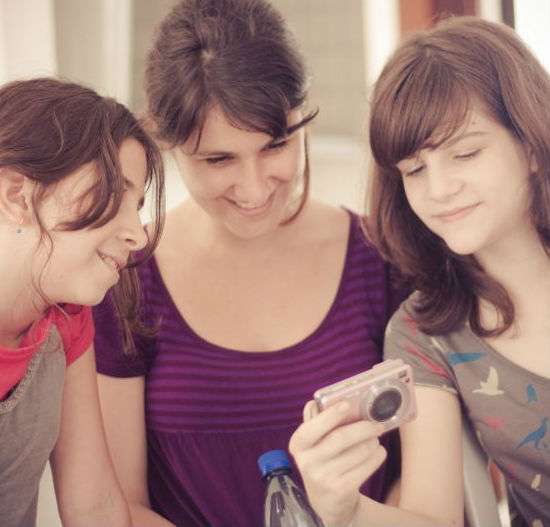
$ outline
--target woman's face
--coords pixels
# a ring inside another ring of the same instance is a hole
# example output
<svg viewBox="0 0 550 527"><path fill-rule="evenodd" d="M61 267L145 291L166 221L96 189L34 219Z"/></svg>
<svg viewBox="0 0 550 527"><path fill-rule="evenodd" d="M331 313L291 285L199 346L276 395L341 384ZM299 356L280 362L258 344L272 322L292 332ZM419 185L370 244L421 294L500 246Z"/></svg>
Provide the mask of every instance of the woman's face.
<svg viewBox="0 0 550 527"><path fill-rule="evenodd" d="M34 257L32 271L36 282L49 300L55 303L72 303L86 305L94 305L100 302L106 293L119 279L119 272L126 265L130 252L143 248L148 240L138 213L143 201L146 167L145 153L140 143L133 139L127 139L122 143L119 153L120 163L126 187L120 207L114 218L100 228L87 228L75 231L64 231L57 228L62 222L74 219L83 205L81 198L83 194L96 180L93 165L85 165L73 174L63 179L38 210L52 244L52 250L49 256L47 247L41 244Z"/></svg>
<svg viewBox="0 0 550 527"><path fill-rule="evenodd" d="M532 230L529 212L529 176L537 168L529 160L525 148L513 134L479 108L473 108L466 124L445 143L434 149L423 149L414 156L399 162L397 166L402 175L405 192L410 206L419 218L430 230L443 239L450 249L457 254L482 256L506 246L506 242Z"/></svg>
<svg viewBox="0 0 550 527"><path fill-rule="evenodd" d="M195 134L177 149L176 157L190 195L210 217L216 223L238 238L251 239L273 232L293 211L292 207L296 204L296 189L304 172L305 160L305 132L301 127L285 138L275 140L267 134L239 129L232 125L218 107L213 107L207 115L197 149ZM291 111L288 117L288 126L299 123L302 118L301 111Z"/></svg>

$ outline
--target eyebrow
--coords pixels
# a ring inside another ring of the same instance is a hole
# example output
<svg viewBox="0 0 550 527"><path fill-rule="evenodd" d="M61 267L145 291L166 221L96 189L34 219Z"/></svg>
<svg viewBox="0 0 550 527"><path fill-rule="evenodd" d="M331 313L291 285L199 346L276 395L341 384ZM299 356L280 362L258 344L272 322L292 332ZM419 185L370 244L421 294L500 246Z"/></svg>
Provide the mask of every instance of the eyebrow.
<svg viewBox="0 0 550 527"><path fill-rule="evenodd" d="M261 148L264 148L270 145L288 138L297 130L303 126L303 123L300 122L287 128L286 133L278 138L273 138L265 143ZM192 156L207 157L218 157L229 156L233 155L233 152L225 151L210 151L206 150L204 151L198 151L191 154Z"/></svg>
<svg viewBox="0 0 550 527"><path fill-rule="evenodd" d="M439 145L439 147L444 148L448 148L465 139L473 137L477 137L484 136L488 135L488 132L483 131L479 130L480 131L473 131L458 135L459 136L452 137L444 142L443 144Z"/></svg>

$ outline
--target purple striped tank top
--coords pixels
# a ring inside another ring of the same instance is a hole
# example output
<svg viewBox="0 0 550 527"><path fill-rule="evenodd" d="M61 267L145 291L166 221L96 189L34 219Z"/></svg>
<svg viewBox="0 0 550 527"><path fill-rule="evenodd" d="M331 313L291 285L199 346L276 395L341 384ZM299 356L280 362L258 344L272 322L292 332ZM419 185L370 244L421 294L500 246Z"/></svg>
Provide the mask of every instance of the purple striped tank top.
<svg viewBox="0 0 550 527"><path fill-rule="evenodd" d="M116 377L145 376L146 384L145 406L148 449L148 483L152 508L178 526L259 527L263 521L264 484L259 475L256 460L265 450L286 449L291 435L301 422L302 407L316 389L369 368L381 360L384 328L389 317L401 298L391 292L388 268L375 250L364 238L358 217L350 213L351 218L345 263L337 294L323 321L314 332L298 344L273 352L241 352L214 345L199 337L180 315L164 284L153 257L139 269L147 321L160 323L154 339L139 342L141 358L128 359L121 355L120 339L107 302L95 309L97 366L100 373ZM363 493L375 499L382 499L388 466L383 466L362 488ZM295 469L295 478L301 483Z"/></svg>

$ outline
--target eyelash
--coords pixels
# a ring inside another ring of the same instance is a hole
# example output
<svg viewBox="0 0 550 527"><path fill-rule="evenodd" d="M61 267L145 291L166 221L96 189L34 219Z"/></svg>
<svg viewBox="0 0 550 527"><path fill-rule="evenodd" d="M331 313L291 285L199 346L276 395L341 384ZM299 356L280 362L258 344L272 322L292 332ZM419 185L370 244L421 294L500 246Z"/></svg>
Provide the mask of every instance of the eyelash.
<svg viewBox="0 0 550 527"><path fill-rule="evenodd" d="M476 149L478 150L473 150L464 154L456 155L453 158L459 161L466 161L474 158L480 153L481 149ZM408 177L409 176L414 176L421 172L424 168L424 165L422 165L404 173L404 176Z"/></svg>
<svg viewBox="0 0 550 527"><path fill-rule="evenodd" d="M228 155L224 157L210 158L203 159L207 164L213 166L218 165L222 163L231 159ZM266 147L266 150L271 151L275 150L282 149L288 144L287 140L286 140L271 144Z"/></svg>
<svg viewBox="0 0 550 527"><path fill-rule="evenodd" d="M416 175L424 169L424 165L422 165L404 173L404 176L407 177L414 176Z"/></svg>
<svg viewBox="0 0 550 527"><path fill-rule="evenodd" d="M459 160L466 160L471 159L477 156L477 155L480 151L480 149L476 149L478 150L473 150L464 154L456 155L455 158Z"/></svg>
<svg viewBox="0 0 550 527"><path fill-rule="evenodd" d="M269 150L275 150L284 148L288 143L288 141L286 140L284 140L277 143L270 144L268 147Z"/></svg>
<svg viewBox="0 0 550 527"><path fill-rule="evenodd" d="M207 164L211 165L215 165L220 164L225 161L229 159L229 157L225 156L226 157L211 158L207 158L204 160Z"/></svg>

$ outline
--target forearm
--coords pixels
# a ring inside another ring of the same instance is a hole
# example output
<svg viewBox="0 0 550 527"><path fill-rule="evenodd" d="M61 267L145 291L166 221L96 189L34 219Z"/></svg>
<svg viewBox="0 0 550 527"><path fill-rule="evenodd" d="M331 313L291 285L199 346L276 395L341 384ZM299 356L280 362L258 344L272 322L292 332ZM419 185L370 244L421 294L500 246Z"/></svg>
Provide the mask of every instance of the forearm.
<svg viewBox="0 0 550 527"><path fill-rule="evenodd" d="M334 525L328 524L327 527L393 527L397 525L405 525L408 527L462 527L461 523L443 520L408 511L395 507L379 503L369 498L362 496L352 522L346 526Z"/></svg>
<svg viewBox="0 0 550 527"><path fill-rule="evenodd" d="M130 503L130 510L132 521L132 527L175 527L175 525L145 505L138 503Z"/></svg>
<svg viewBox="0 0 550 527"><path fill-rule="evenodd" d="M130 512L127 504L121 493L110 493L99 499L94 503L88 504L84 507L59 505L60 515L63 527L96 527L99 525L108 525L111 527L132 527Z"/></svg>

